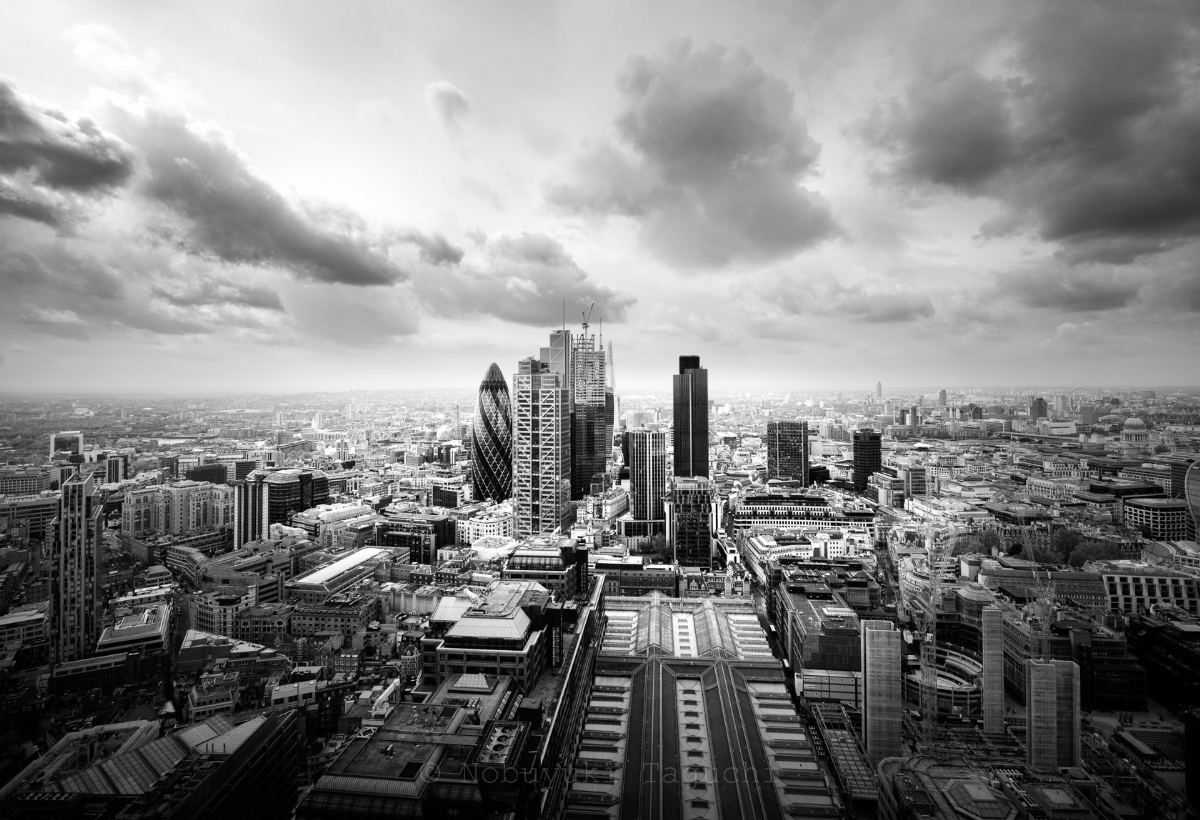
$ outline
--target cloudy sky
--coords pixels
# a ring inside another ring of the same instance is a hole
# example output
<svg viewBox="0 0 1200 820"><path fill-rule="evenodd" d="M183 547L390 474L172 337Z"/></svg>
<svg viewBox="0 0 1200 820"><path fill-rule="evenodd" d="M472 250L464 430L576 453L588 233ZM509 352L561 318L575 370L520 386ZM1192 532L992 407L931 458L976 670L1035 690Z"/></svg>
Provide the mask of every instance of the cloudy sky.
<svg viewBox="0 0 1200 820"><path fill-rule="evenodd" d="M1192 2L919 3L789 2L748 3L259 3L206 5L153 2L3 4L0 15L0 390L292 391L475 385L494 359L509 374L563 319L574 325L591 303L614 345L619 389L666 388L678 354L700 354L716 389L806 389L945 384L1169 385L1200 382L1200 6Z"/></svg>

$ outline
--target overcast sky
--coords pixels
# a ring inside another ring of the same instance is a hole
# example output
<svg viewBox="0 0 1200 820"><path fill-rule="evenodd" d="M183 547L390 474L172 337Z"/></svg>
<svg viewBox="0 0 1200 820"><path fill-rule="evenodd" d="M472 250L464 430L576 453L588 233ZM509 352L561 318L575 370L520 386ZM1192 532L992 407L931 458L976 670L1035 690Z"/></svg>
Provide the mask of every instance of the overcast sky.
<svg viewBox="0 0 1200 820"><path fill-rule="evenodd" d="M563 319L575 326L590 303L615 349L618 389L668 388L678 354L700 354L716 389L810 389L943 384L1167 385L1200 380L1200 3L698 2L676 3L5 3L0 17L0 389L225 391L474 386L494 360L510 375Z"/></svg>

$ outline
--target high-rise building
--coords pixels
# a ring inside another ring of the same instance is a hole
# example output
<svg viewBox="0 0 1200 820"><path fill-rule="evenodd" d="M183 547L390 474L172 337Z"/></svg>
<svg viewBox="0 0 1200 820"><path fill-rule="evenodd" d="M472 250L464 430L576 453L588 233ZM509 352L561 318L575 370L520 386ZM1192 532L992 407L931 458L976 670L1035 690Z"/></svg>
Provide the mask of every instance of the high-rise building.
<svg viewBox="0 0 1200 820"><path fill-rule="evenodd" d="M110 455L105 461L105 483L118 483L124 480L127 476L127 468L128 456L124 455Z"/></svg>
<svg viewBox="0 0 1200 820"><path fill-rule="evenodd" d="M882 468L881 434L869 429L856 431L853 434L853 483L856 491L863 492L867 489L870 477Z"/></svg>
<svg viewBox="0 0 1200 820"><path fill-rule="evenodd" d="M673 419L674 475L682 477L709 477L709 422L708 371L701 367L699 356L679 356L679 374L673 376Z"/></svg>
<svg viewBox="0 0 1200 820"><path fill-rule="evenodd" d="M1192 519L1194 533L1200 534L1200 460L1190 466L1186 471L1183 483L1183 496L1187 507Z"/></svg>
<svg viewBox="0 0 1200 820"><path fill-rule="evenodd" d="M527 358L518 363L518 373L513 377L513 457L512 480L515 517L514 528L518 539L569 527L572 510L570 505L571 467L570 390L554 367L556 362L569 363L570 350L554 343L556 339L569 341L569 333L555 331L550 348L543 349L543 359Z"/></svg>
<svg viewBox="0 0 1200 820"><path fill-rule="evenodd" d="M1063 767L1076 767L1080 765L1080 683L1079 668L1075 661L1026 659L1025 663L1027 718L1027 764L1034 772L1054 772Z"/></svg>
<svg viewBox="0 0 1200 820"><path fill-rule="evenodd" d="M589 493L594 476L604 473L612 439L609 433L609 396L606 377L606 353L603 348L596 346L596 337L588 333L588 327L585 322L581 335L575 336L571 359L571 500L579 500Z"/></svg>
<svg viewBox="0 0 1200 820"><path fill-rule="evenodd" d="M267 538L271 524L287 524L292 513L310 509L329 500L329 480L323 471L307 468L274 468L254 471L235 487L234 522L234 547L239 548L248 542Z"/></svg>
<svg viewBox="0 0 1200 820"><path fill-rule="evenodd" d="M807 421L781 421L769 420L767 426L766 437L767 461L767 479L789 478L799 480L802 486L807 486L809 482L809 443Z"/></svg>
<svg viewBox="0 0 1200 820"><path fill-rule="evenodd" d="M938 405L942 407L947 406L947 391L944 389L940 389L938 395Z"/></svg>
<svg viewBox="0 0 1200 820"><path fill-rule="evenodd" d="M93 478L73 474L62 484L58 518L53 523L54 535L51 554L50 617L52 663L57 664L84 658L92 654L101 630L101 605L99 580L102 554L103 508L102 498L97 494Z"/></svg>
<svg viewBox="0 0 1200 820"><path fill-rule="evenodd" d="M676 562L682 566L712 569L713 537L713 486L707 477L675 477L672 481L669 500L666 506L667 532Z"/></svg>
<svg viewBox="0 0 1200 820"><path fill-rule="evenodd" d="M873 767L885 758L901 756L902 752L902 717L901 634L893 623L881 620L862 620L860 626L861 656L864 679L860 695L860 711L862 715L864 748Z"/></svg>
<svg viewBox="0 0 1200 820"><path fill-rule="evenodd" d="M994 605L988 605L982 609L981 637L983 660L982 689L984 732L990 735L999 736L1004 734L1004 628L1002 611Z"/></svg>
<svg viewBox="0 0 1200 820"><path fill-rule="evenodd" d="M634 520L664 521L664 496L667 491L666 444L666 433L636 430L625 434L631 490L631 512Z"/></svg>
<svg viewBox="0 0 1200 820"><path fill-rule="evenodd" d="M512 405L507 383L498 365L493 362L487 371L480 385L472 433L472 477L475 500L491 499L498 502L508 499L512 494Z"/></svg>

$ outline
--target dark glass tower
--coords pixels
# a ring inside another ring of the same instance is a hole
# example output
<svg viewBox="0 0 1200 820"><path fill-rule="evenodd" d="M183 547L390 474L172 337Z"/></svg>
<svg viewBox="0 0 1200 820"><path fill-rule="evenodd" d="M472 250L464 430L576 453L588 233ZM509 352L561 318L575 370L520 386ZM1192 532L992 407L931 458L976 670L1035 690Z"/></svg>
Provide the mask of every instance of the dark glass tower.
<svg viewBox="0 0 1200 820"><path fill-rule="evenodd" d="M860 430L853 433L853 483L856 491L861 492L866 490L871 475L882 468L881 447L881 434L872 430Z"/></svg>
<svg viewBox="0 0 1200 820"><path fill-rule="evenodd" d="M770 420L767 425L766 441L767 449L767 479L782 479L787 478L799 480L802 486L807 486L809 482L809 447L807 422L801 421L780 421Z"/></svg>
<svg viewBox="0 0 1200 820"><path fill-rule="evenodd" d="M512 495L512 436L511 401L507 383L498 365L493 362L481 383L472 434L473 483L474 497L478 500L490 498L496 501L506 500Z"/></svg>
<svg viewBox="0 0 1200 820"><path fill-rule="evenodd" d="M682 477L709 477L709 411L707 370L700 367L699 356L680 356L680 373L673 377L673 419L674 475Z"/></svg>

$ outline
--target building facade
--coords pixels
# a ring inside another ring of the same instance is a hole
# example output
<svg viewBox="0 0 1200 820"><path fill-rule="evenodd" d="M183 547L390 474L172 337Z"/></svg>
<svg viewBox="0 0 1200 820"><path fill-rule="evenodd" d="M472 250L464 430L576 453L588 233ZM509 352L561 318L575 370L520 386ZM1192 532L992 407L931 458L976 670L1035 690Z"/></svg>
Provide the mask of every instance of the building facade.
<svg viewBox="0 0 1200 820"><path fill-rule="evenodd" d="M570 523L571 462L570 411L570 391L548 363L531 357L520 362L514 381L513 490L515 513L515 536L520 538L566 528Z"/></svg>
<svg viewBox="0 0 1200 820"><path fill-rule="evenodd" d="M709 426L708 371L700 366L699 356L679 356L679 374L673 376L673 475L683 477L709 477Z"/></svg>
<svg viewBox="0 0 1200 820"><path fill-rule="evenodd" d="M99 583L102 553L103 503L95 488L92 477L82 478L76 473L63 483L59 515L55 522L51 561L51 657L54 664L83 659L91 655L100 631L101 605Z"/></svg>
<svg viewBox="0 0 1200 820"><path fill-rule="evenodd" d="M498 364L492 363L480 385L472 432L472 477L474 496L476 500L491 499L498 502L509 498L512 493L512 404L507 384Z"/></svg>

